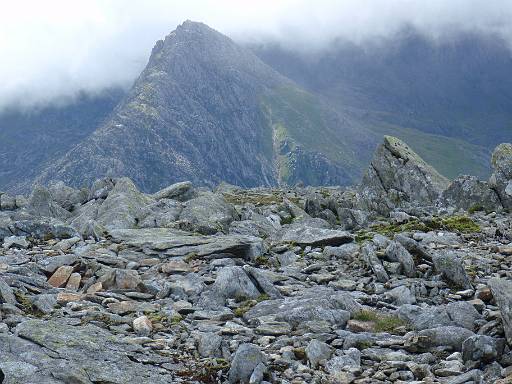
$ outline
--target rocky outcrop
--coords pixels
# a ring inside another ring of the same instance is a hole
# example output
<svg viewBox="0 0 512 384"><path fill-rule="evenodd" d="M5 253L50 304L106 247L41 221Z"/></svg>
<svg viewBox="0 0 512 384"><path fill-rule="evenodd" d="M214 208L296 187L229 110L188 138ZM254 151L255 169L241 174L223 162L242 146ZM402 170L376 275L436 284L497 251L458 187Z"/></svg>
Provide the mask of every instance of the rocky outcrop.
<svg viewBox="0 0 512 384"><path fill-rule="evenodd" d="M496 191L492 189L488 183L479 180L473 176L460 176L452 182L449 186L443 193L442 198L442 202L444 206L458 209L478 211L478 210L491 211L502 208L499 196Z"/></svg>
<svg viewBox="0 0 512 384"><path fill-rule="evenodd" d="M383 144L378 147L371 162L370 166L364 176L359 189L361 203L366 210L385 215L395 208L410 205L433 205L450 182L422 159L411 149L405 143L394 137L385 136Z"/></svg>

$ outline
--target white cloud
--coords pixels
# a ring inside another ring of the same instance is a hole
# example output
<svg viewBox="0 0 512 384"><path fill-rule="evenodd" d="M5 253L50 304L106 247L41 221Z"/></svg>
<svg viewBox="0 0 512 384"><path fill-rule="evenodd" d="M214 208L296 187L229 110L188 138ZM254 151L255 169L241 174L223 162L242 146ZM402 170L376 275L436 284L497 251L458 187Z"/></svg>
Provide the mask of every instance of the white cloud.
<svg viewBox="0 0 512 384"><path fill-rule="evenodd" d="M175 0L23 0L9 1L2 2L0 21L0 107L15 103L28 106L70 97L80 90L93 92L109 86L129 85L144 66L155 41L166 35L185 19L202 21L239 41L277 41L296 49L309 50L325 47L333 38L340 37L361 43L373 38L392 34L408 23L435 40L452 31L481 31L497 33L512 42L512 1L504 0L262 0Z"/></svg>

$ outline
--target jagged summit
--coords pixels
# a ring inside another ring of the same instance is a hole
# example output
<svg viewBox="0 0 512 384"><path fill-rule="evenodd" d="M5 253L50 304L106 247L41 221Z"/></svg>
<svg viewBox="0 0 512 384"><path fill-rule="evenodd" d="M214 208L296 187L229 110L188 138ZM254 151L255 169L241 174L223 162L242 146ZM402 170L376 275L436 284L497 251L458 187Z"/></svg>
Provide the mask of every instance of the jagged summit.
<svg viewBox="0 0 512 384"><path fill-rule="evenodd" d="M337 114L316 97L302 90L291 81L277 73L246 49L237 45L229 38L201 23L187 21L155 45L147 65L128 94L108 120L90 136L43 170L35 182L45 184L52 180L62 180L71 185L80 186L102 176L129 176L145 191L154 191L172 182L187 179L199 184L213 185L223 181L242 186L264 186L302 182L312 185L324 184L328 185L351 184L357 179L376 137Z"/></svg>

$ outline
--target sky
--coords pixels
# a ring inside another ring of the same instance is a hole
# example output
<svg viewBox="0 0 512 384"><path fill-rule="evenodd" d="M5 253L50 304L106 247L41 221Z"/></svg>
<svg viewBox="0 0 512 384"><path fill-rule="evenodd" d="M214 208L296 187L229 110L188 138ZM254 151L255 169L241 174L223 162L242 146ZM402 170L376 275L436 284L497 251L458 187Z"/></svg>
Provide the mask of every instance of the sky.
<svg viewBox="0 0 512 384"><path fill-rule="evenodd" d="M361 44L383 37L389 37L405 26L412 26L433 40L441 40L459 31L472 31L498 34L512 44L512 0L257 0L48 0L0 0L0 109L13 105L25 108L69 101L81 91L93 93L109 87L118 86L128 87L144 67L155 41L164 37L184 20L201 21L242 43L277 42L291 49L306 52L317 52L328 48L333 39L340 38Z"/></svg>

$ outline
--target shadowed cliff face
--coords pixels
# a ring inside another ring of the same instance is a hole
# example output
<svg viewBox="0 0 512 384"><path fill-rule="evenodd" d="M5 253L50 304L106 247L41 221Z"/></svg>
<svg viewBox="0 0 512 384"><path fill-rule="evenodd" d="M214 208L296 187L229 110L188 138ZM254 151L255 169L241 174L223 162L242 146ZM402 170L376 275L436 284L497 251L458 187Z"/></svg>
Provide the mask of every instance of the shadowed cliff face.
<svg viewBox="0 0 512 384"><path fill-rule="evenodd" d="M246 187L263 185L292 184L300 181L310 184L350 184L359 176L377 137L367 133L279 74L262 62L252 53L237 45L228 38L201 23L185 22L163 40L156 43L147 66L123 102L117 107L109 120L91 135L43 171L37 182L47 182L53 179L60 179L72 185L81 185L102 176L130 176L143 190L153 191L172 182L187 179L202 184L213 184L224 181ZM364 147L362 160L357 158L358 149L354 146Z"/></svg>

